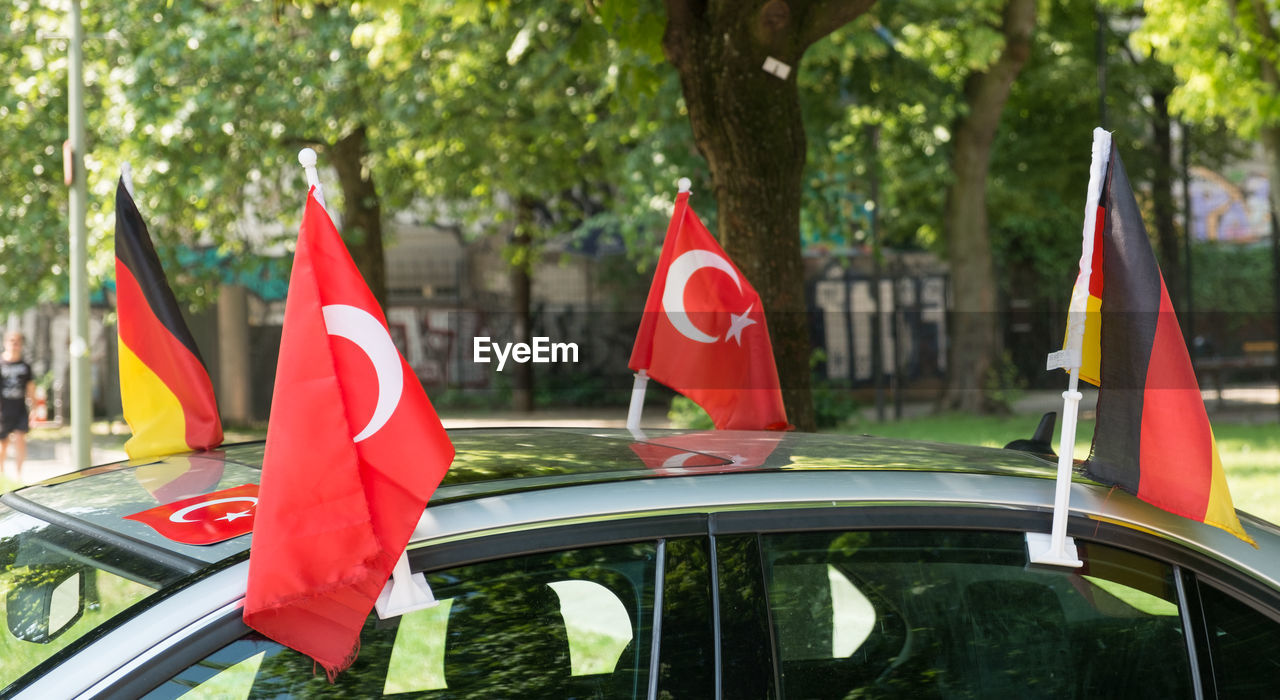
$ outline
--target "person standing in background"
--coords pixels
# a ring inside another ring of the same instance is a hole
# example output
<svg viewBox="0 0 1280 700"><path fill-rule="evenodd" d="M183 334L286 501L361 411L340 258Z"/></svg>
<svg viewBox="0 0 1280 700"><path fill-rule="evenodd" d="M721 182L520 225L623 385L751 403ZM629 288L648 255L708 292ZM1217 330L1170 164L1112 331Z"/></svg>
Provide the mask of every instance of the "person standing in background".
<svg viewBox="0 0 1280 700"><path fill-rule="evenodd" d="M14 458L19 480L26 455L26 434L29 429L29 410L34 398L34 380L32 368L23 359L23 335L15 330L5 334L3 354L0 354L0 468L4 465L11 439L14 445Z"/></svg>

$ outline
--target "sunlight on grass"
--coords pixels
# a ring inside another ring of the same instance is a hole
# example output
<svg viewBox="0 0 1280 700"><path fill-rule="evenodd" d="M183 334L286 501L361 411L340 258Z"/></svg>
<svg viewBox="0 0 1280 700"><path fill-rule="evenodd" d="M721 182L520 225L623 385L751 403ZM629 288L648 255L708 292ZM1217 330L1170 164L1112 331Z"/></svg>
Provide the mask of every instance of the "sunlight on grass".
<svg viewBox="0 0 1280 700"><path fill-rule="evenodd" d="M444 674L445 631L453 599L443 599L438 606L415 611L402 616L392 651L383 691L384 695L440 689L446 687Z"/></svg>
<svg viewBox="0 0 1280 700"><path fill-rule="evenodd" d="M612 672L620 656L632 639L631 619L625 606L610 590L595 582L578 580L568 580L549 584L558 596L570 647L572 675L586 675Z"/></svg>
<svg viewBox="0 0 1280 700"><path fill-rule="evenodd" d="M1173 603L1145 592L1114 581L1087 575L1083 577L1091 583L1109 593L1127 605L1147 615L1156 616L1176 616L1179 612L1177 606Z"/></svg>
<svg viewBox="0 0 1280 700"><path fill-rule="evenodd" d="M1213 426L1220 456L1234 503L1238 509L1276 523L1280 523L1280 428L1275 425L1242 425L1221 424Z"/></svg>
<svg viewBox="0 0 1280 700"><path fill-rule="evenodd" d="M862 420L840 430L840 432L903 439L974 445L999 448L1014 440L1030 438L1038 425L1040 416L977 416L970 414L946 413L882 423ZM1076 448L1077 458L1088 454L1094 422L1081 419L1077 433ZM1053 445L1057 452L1061 428L1060 421L1055 426Z"/></svg>
<svg viewBox="0 0 1280 700"><path fill-rule="evenodd" d="M1234 503L1238 509L1272 522L1280 522L1280 428L1273 424L1250 425L1220 422L1212 426ZM1000 447L1015 439L1030 437L1039 421L1039 416L980 416L954 413L935 415L882 423L862 420L844 428L840 432L904 439ZM1094 428L1093 420L1080 420L1075 443L1075 459L1080 460L1088 457ZM1056 453L1059 449L1061 423L1055 426L1053 444Z"/></svg>
<svg viewBox="0 0 1280 700"><path fill-rule="evenodd" d="M577 580L567 580L549 584L557 594L570 652L571 674L575 676L612 673L633 637L633 624L627 609L612 592L597 583ZM401 617L383 690L384 695L435 690L447 687L445 676L445 638L453 599L443 599L438 606L408 613Z"/></svg>

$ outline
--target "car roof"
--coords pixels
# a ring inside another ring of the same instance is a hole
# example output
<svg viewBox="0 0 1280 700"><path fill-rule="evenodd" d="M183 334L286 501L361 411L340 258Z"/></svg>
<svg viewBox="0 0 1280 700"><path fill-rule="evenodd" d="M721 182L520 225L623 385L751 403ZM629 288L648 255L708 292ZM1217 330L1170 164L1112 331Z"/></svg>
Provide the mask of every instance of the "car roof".
<svg viewBox="0 0 1280 700"><path fill-rule="evenodd" d="M871 437L796 433L722 431L649 431L640 439L624 430L556 428L480 428L450 430L457 455L430 505L564 486L689 475L790 470L867 470L950 471L1052 478L1051 465L1024 453L941 443L908 442ZM213 545L185 545L167 540L146 525L124 517L180 498L258 482L265 449L264 442L227 445L216 450L112 463L75 472L6 494L5 501L19 509L39 509L43 515L69 518L93 529L120 535L206 563L219 561L247 549L249 538L243 537Z"/></svg>
<svg viewBox="0 0 1280 700"><path fill-rule="evenodd" d="M832 434L718 431L650 431L638 436L623 430L556 428L477 428L450 430L457 455L420 524L433 522L432 514L475 512L482 518L493 514L485 506L467 511L450 507L497 496L512 504L533 503L522 496L538 495L539 518L551 517L546 509L558 507L554 489L582 486L589 490L591 501L618 513L656 507L665 497L623 486L643 480L677 480L713 475L738 475L754 484L766 474L787 474L773 483L808 472L829 474L822 484L870 483L863 479L839 479L839 473L902 472L894 481L916 494L934 489L929 500L1039 507L1048 500L1056 465L1029 453L985 447ZM133 544L160 557L169 557L193 571L238 555L248 549L251 536L243 536L212 545L188 545L168 540L145 524L124 517L182 498L258 482L266 445L256 442L226 446L213 451L119 462L76 472L4 495L2 500L12 507L84 531ZM1125 495L1119 495L1138 522L1172 522L1171 531L1219 540L1213 529L1162 513ZM959 476L978 477L1022 483L1023 495L1003 502L997 492L963 488ZM772 497L767 487L750 486L758 492L750 497L764 504ZM1253 527L1279 537L1274 526L1248 518ZM596 505L578 503L569 510L586 517ZM1116 499L1099 487L1099 500L1114 508ZM661 492L675 494L689 490L673 482ZM1076 472L1075 482L1093 483ZM413 541L431 538L419 531Z"/></svg>

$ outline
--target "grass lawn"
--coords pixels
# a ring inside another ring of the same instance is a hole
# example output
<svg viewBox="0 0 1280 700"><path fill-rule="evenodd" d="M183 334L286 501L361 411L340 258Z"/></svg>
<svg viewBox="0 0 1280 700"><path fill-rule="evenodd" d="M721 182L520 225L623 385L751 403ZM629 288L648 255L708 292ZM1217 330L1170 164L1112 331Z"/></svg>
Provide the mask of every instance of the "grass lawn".
<svg viewBox="0 0 1280 700"><path fill-rule="evenodd" d="M1233 500L1236 508L1280 524L1280 427L1275 424L1246 424L1217 422L1213 429ZM1012 440L1030 437L1039 419L1035 416L975 416L964 414L943 414L891 422L860 421L839 430L845 432L897 438L1001 447ZM1092 420L1082 420L1077 431L1076 459L1088 457L1094 425ZM1059 421L1052 444L1057 452L1061 426Z"/></svg>

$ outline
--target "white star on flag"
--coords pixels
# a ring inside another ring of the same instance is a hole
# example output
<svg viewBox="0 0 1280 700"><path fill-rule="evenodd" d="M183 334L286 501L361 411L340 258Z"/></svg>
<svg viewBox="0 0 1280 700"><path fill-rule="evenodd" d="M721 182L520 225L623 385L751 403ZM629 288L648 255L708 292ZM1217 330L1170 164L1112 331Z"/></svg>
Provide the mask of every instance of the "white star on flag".
<svg viewBox="0 0 1280 700"><path fill-rule="evenodd" d="M741 346L741 333L747 327L757 322L747 317L755 304L751 304L742 314L730 314L731 318L731 325L725 337L725 341L732 339Z"/></svg>
<svg viewBox="0 0 1280 700"><path fill-rule="evenodd" d="M228 512L217 520L225 520L230 522L242 517L247 517L252 514L248 511L243 511L239 512Z"/></svg>

